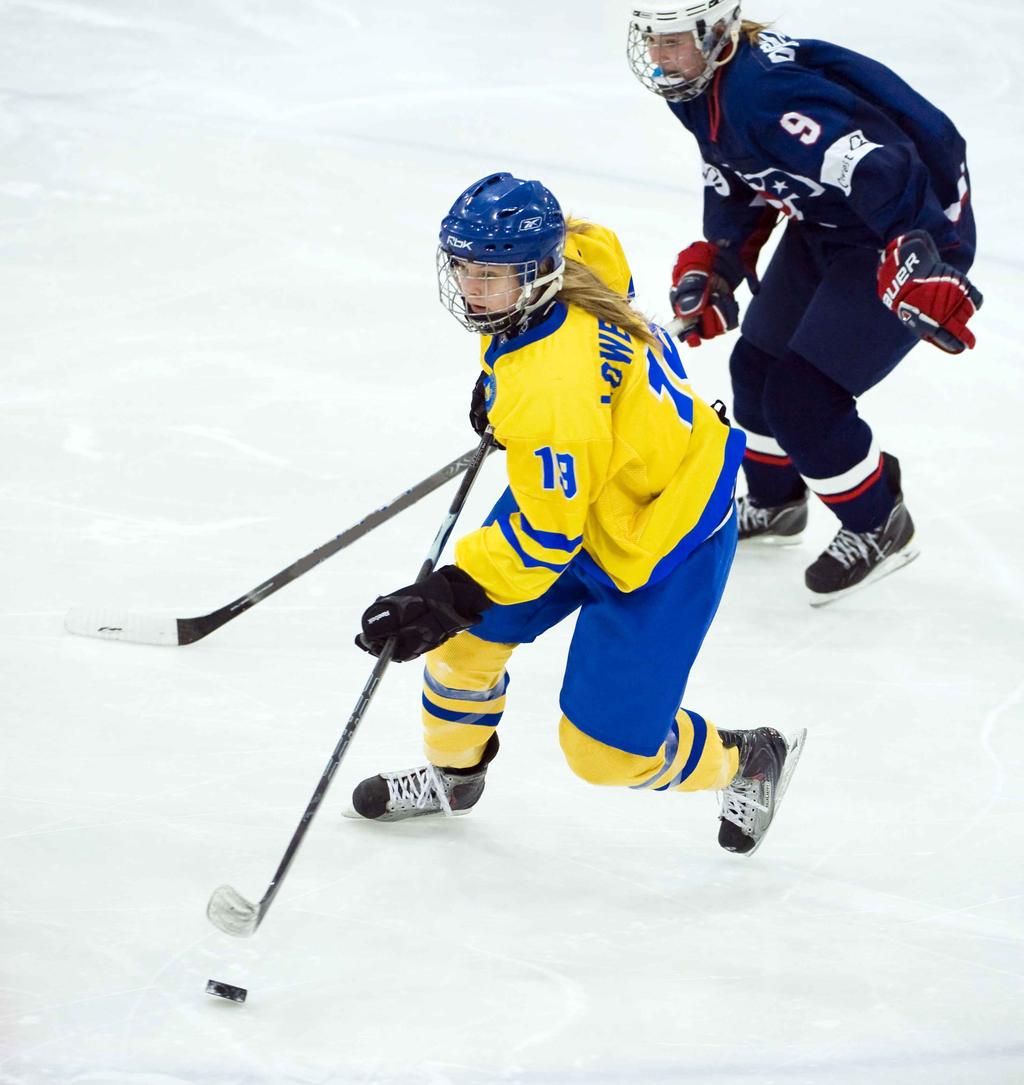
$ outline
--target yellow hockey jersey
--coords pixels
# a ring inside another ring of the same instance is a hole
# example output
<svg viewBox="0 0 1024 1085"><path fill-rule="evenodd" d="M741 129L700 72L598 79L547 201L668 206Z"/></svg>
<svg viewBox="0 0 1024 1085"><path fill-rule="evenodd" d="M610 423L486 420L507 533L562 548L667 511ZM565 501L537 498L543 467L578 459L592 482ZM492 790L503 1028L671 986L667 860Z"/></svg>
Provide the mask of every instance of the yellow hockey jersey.
<svg viewBox="0 0 1024 1085"><path fill-rule="evenodd" d="M538 598L574 560L584 562L586 571L628 593L664 576L724 523L732 511L735 480L744 449L743 432L730 428L691 389L674 339L655 324L650 328L662 345L662 356L631 335L576 306L558 301L541 323L512 339L484 337L482 354L488 414L496 437L506 448L508 479L516 507L458 541L455 562L483 586L494 603L509 605ZM595 224L571 224L565 253L586 265L617 293L632 295L631 275L621 246L614 233Z"/></svg>

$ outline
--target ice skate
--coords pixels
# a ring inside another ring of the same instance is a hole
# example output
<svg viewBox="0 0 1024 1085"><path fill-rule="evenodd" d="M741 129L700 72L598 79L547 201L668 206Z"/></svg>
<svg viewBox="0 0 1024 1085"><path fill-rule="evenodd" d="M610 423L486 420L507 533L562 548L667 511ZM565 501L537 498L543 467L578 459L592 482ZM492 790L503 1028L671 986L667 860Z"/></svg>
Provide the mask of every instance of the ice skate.
<svg viewBox="0 0 1024 1085"><path fill-rule="evenodd" d="M805 572L805 583L811 594L811 606L821 606L861 589L906 565L919 555L919 549L914 544L914 523L900 498L881 528L861 533L841 529L827 548Z"/></svg>
<svg viewBox="0 0 1024 1085"><path fill-rule="evenodd" d="M760 506L748 494L742 495L737 499L739 541L750 541L768 545L793 545L799 542L808 520L808 497L806 492L800 499L776 506Z"/></svg>
<svg viewBox="0 0 1024 1085"><path fill-rule="evenodd" d="M739 769L732 783L720 793L721 809L718 843L727 850L747 855L753 854L760 845L776 814L802 752L806 736L805 728L789 739L771 727L762 727L743 731L718 731L726 748L737 748L739 753Z"/></svg>
<svg viewBox="0 0 1024 1085"><path fill-rule="evenodd" d="M347 817L368 819L380 822L390 822L431 815L456 816L465 813L477 803L483 792L488 764L498 752L498 737L494 733L486 746L483 758L478 765L466 769L444 768L429 764L403 771L379 774L363 780L355 789L352 796L352 806L344 812Z"/></svg>

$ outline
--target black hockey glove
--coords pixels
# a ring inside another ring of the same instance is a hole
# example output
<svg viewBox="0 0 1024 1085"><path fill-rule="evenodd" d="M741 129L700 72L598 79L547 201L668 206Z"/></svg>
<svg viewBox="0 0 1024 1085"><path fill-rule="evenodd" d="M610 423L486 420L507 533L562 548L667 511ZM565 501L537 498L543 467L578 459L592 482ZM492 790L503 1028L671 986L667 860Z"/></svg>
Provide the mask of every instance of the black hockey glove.
<svg viewBox="0 0 1024 1085"><path fill-rule="evenodd" d="M486 374L481 372L473 388L469 417L472 427L479 437L483 437L486 430L490 423L487 412L486 405L485 388ZM493 446L497 449L502 450L506 447L492 439Z"/></svg>
<svg viewBox="0 0 1024 1085"><path fill-rule="evenodd" d="M380 655L388 638L397 637L397 644L392 658L399 662L411 660L445 642L458 632L475 625L492 603L483 588L465 572L452 564L437 569L423 580L378 598L362 615L362 632L355 639L356 645L374 656Z"/></svg>

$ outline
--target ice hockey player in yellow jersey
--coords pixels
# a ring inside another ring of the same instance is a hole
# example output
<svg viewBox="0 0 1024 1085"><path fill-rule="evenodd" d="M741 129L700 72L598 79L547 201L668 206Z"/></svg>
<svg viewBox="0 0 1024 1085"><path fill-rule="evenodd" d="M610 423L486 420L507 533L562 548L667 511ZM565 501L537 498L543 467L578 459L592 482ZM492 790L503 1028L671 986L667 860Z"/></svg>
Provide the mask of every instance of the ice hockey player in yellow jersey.
<svg viewBox="0 0 1024 1085"><path fill-rule="evenodd" d="M720 845L747 855L759 846L802 750L803 733L788 740L772 728L721 731L682 703L689 672L720 602L736 547L735 481L744 450L744 436L693 393L672 337L633 309L631 273L617 236L599 225L565 220L556 198L541 184L498 172L460 194L442 224L437 262L442 301L465 327L482 336L480 373L471 418L480 433L490 424L507 457L508 488L482 527L459 539L454 564L439 568L426 579L380 598L366 610L357 644L377 656L392 637L399 662L426 654L422 706L427 765L372 777L359 784L352 797L355 814L380 821L465 812L480 799L488 766L498 751L497 727L506 704L506 662L517 647L579 611L560 697L560 746L573 772L591 783L663 791L721 791Z"/></svg>

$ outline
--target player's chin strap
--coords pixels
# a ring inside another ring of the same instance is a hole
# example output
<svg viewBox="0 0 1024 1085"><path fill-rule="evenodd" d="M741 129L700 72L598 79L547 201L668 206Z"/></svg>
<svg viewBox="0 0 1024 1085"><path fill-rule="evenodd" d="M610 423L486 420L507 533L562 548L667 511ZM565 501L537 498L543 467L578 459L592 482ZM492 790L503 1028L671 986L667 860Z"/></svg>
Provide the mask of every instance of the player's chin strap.
<svg viewBox="0 0 1024 1085"><path fill-rule="evenodd" d="M704 94L715 80L719 71L732 61L739 51L739 37L742 27L738 19L731 28L727 36L729 44L723 51L724 55L708 60L708 71L709 77L702 91Z"/></svg>
<svg viewBox="0 0 1024 1085"><path fill-rule="evenodd" d="M531 316L539 310L545 309L549 302L553 300L563 286L565 269L565 263L564 259L557 267L545 275L539 276L531 285L531 297L524 307L527 317ZM539 296L537 291L543 288Z"/></svg>
<svg viewBox="0 0 1024 1085"><path fill-rule="evenodd" d="M565 263L564 258L560 265L547 274L540 276L531 283L531 293L529 301L522 304L522 317L506 334L509 338L513 338L539 323L545 318L564 283Z"/></svg>
<svg viewBox="0 0 1024 1085"><path fill-rule="evenodd" d="M727 36L729 43L723 50L724 55L713 59L706 59L707 66L703 84L696 97L704 96L713 84L720 70L726 66L738 53L739 37L741 30L741 25L738 21L730 30Z"/></svg>
<svg viewBox="0 0 1024 1085"><path fill-rule="evenodd" d="M742 31L742 23L738 21L731 29L729 35L731 46L727 53L720 59L716 62L716 68L721 67L727 64L737 55L739 47L739 38Z"/></svg>

